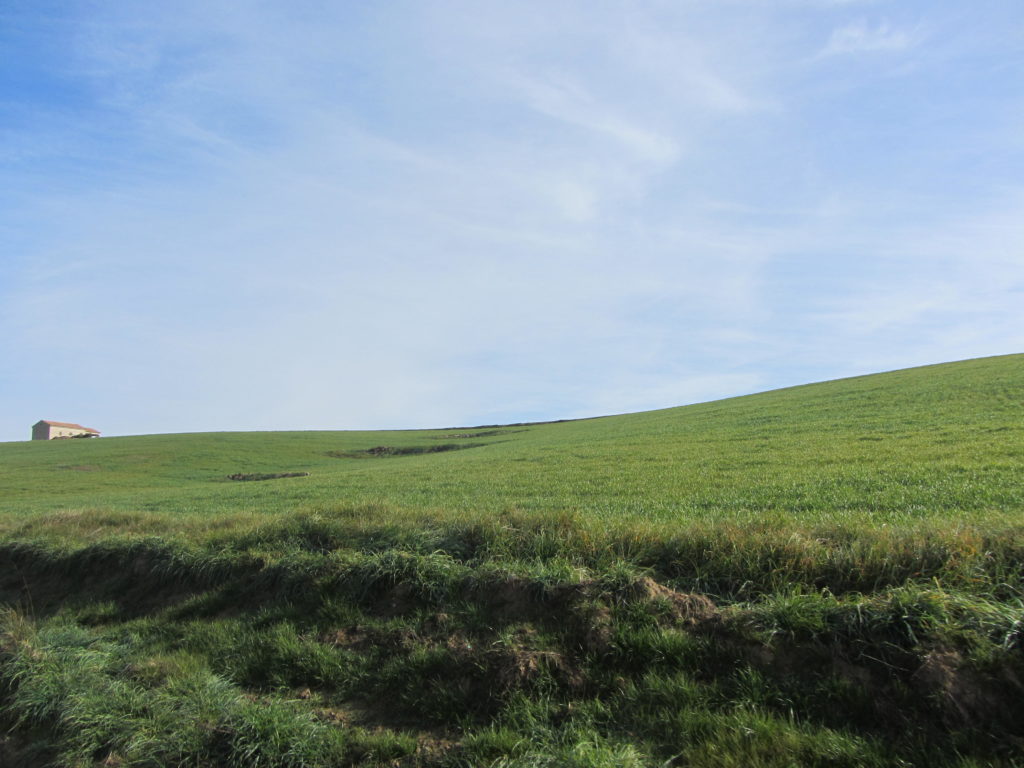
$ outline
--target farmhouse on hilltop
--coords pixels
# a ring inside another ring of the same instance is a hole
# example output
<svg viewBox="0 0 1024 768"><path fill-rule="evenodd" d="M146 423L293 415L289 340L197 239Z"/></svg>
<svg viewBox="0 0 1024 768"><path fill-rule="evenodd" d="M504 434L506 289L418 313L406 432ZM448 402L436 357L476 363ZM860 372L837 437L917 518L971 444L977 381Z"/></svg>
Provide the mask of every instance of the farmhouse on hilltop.
<svg viewBox="0 0 1024 768"><path fill-rule="evenodd" d="M99 436L99 431L73 423L67 423L45 420L41 420L32 426L32 440L45 440L75 438L89 438Z"/></svg>

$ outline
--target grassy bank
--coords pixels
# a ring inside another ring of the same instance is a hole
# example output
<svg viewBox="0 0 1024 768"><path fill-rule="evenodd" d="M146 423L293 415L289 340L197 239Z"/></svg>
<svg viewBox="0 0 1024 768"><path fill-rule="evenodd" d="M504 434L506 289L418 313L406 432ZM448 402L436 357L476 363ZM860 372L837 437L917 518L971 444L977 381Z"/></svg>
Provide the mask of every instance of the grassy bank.
<svg viewBox="0 0 1024 768"><path fill-rule="evenodd" d="M0 710L9 732L0 746L0 763L14 765L421 765L425 766L1016 765L1024 751L1024 356L1007 356L831 382L678 409L574 422L426 431L179 435L0 446Z"/></svg>

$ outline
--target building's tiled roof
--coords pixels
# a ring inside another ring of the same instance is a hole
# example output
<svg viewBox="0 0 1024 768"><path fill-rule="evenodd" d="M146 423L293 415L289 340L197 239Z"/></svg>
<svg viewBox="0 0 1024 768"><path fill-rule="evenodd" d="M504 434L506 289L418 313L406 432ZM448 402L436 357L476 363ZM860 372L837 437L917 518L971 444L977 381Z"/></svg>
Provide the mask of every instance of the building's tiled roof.
<svg viewBox="0 0 1024 768"><path fill-rule="evenodd" d="M82 426L78 424L53 421L47 420L43 420L42 423L52 426L77 429L96 434L100 434L98 430Z"/></svg>

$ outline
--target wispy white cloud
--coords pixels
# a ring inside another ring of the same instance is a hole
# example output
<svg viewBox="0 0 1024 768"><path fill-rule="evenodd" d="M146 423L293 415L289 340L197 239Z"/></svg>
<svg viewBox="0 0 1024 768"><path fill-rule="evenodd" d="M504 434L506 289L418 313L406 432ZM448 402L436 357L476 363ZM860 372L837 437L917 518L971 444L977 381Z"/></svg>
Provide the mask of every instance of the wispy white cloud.
<svg viewBox="0 0 1024 768"><path fill-rule="evenodd" d="M29 110L34 126L13 136L31 151L4 158L7 194L18 207L0 210L0 233L17 246L0 266L0 359L7 361L0 438L23 437L23 414L94 422L106 432L247 428L394 427L573 416L658 407L886 366L902 355L909 364L1003 350L1020 339L1011 322L1022 209L983 175L952 162L961 132L934 144L925 130L911 138L925 160L899 174L893 168L917 160L899 144L901 120L876 115L855 93L832 93L823 61L805 55L848 10L791 4L784 13L753 3L747 23L717 5L661 3L500 3L448 0L392 5L273 3L242 7L224 0L195 1L168 8L116 2L88 9L55 66L83 92L82 103ZM835 32L832 51L883 50L916 43L913 13L888 25L858 23ZM1007 121L977 108L964 118L986 126L978 150L998 157L1010 179L1021 148ZM919 89L890 103L942 101L942 69L901 86ZM872 140L883 120L888 143Z"/></svg>
<svg viewBox="0 0 1024 768"><path fill-rule="evenodd" d="M886 231L884 240L877 235L873 236L873 256L885 267L882 276L865 276L851 282L845 295L832 299L827 306L810 310L808 320L825 331L824 337L840 344L847 354L851 370L864 371L1024 350L1024 325L1020 322L1024 296L1024 190L1005 191L985 210L950 216L943 223L926 226L903 226Z"/></svg>
<svg viewBox="0 0 1024 768"><path fill-rule="evenodd" d="M860 20L834 30L820 55L825 56L877 52L898 52L910 49L921 43L924 37L921 29L907 29L894 27L889 22L884 20L873 26L865 20Z"/></svg>
<svg viewBox="0 0 1024 768"><path fill-rule="evenodd" d="M545 115L609 138L640 159L669 165L679 157L679 147L672 138L645 127L632 120L601 105L581 86L566 78L556 78L545 81L530 81L518 78L519 90L530 107Z"/></svg>

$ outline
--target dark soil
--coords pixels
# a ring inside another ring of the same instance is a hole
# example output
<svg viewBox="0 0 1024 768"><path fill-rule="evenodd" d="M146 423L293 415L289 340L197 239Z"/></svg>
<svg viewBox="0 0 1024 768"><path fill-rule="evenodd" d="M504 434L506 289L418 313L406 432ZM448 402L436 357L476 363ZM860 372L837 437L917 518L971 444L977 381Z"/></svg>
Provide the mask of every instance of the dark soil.
<svg viewBox="0 0 1024 768"><path fill-rule="evenodd" d="M376 446L365 450L347 451L329 451L327 455L336 458L385 458L438 453L479 447L487 443L474 443L454 444L446 443L437 445L415 446Z"/></svg>
<svg viewBox="0 0 1024 768"><path fill-rule="evenodd" d="M479 432L474 432L452 433L438 436L433 439L465 439L480 438L519 433L528 431L524 429L508 429L504 430L496 429Z"/></svg>
<svg viewBox="0 0 1024 768"><path fill-rule="evenodd" d="M236 473L228 476L228 480L239 481L261 481L285 478L310 476L308 472L283 472L281 473Z"/></svg>

